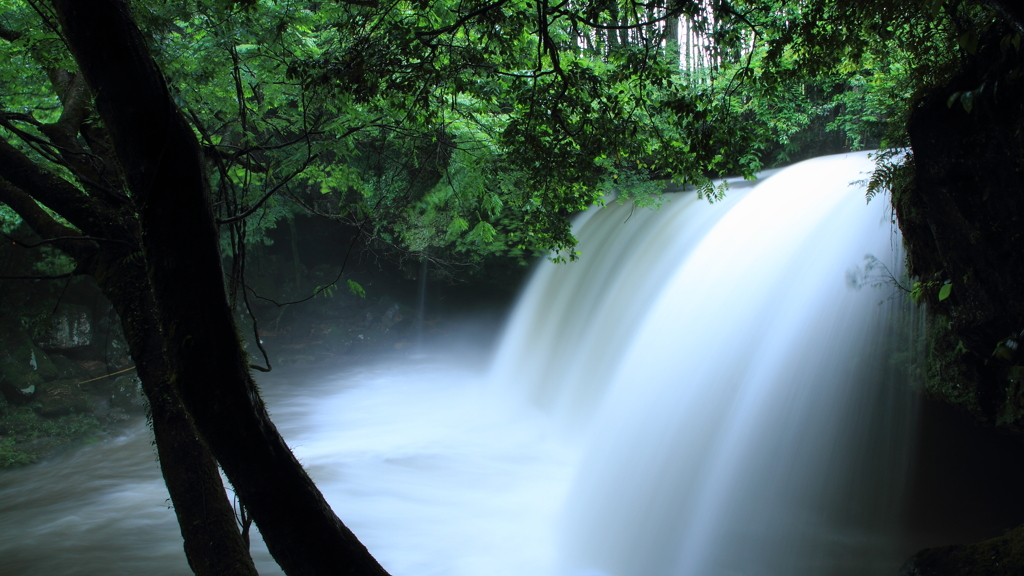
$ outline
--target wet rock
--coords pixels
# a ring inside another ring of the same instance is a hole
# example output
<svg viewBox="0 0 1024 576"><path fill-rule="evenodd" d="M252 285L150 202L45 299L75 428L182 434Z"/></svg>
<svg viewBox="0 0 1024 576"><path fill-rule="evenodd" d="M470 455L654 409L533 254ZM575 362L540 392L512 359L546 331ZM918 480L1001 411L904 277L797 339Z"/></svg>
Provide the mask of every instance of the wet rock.
<svg viewBox="0 0 1024 576"><path fill-rule="evenodd" d="M131 419L124 409L113 406L109 397L105 398L93 397L92 411L94 416L103 423L108 426L124 422Z"/></svg>
<svg viewBox="0 0 1024 576"><path fill-rule="evenodd" d="M32 392L22 392L57 377L57 369L44 351L33 344L27 334L17 326L2 326L0 330L0 392L6 397L7 401L16 404L22 403L32 396Z"/></svg>
<svg viewBox="0 0 1024 576"><path fill-rule="evenodd" d="M900 570L899 576L1018 576L1024 573L1024 526L1020 526L999 537L973 544L943 546L922 550L910 558Z"/></svg>
<svg viewBox="0 0 1024 576"><path fill-rule="evenodd" d="M386 311L382 316L381 322L382 330L386 330L403 319L403 316L401 315L399 305L396 303L386 310Z"/></svg>
<svg viewBox="0 0 1024 576"><path fill-rule="evenodd" d="M43 417L52 417L73 414L80 414L90 412L92 407L92 402L89 396L79 388L78 384L73 380L58 380L44 384L33 401L37 407L36 411Z"/></svg>
<svg viewBox="0 0 1024 576"><path fill-rule="evenodd" d="M114 379L110 398L110 403L113 408L118 408L128 413L144 413L146 409L146 400L142 392L139 379L135 376L124 375Z"/></svg>
<svg viewBox="0 0 1024 576"><path fill-rule="evenodd" d="M31 401L36 391L36 385L34 384L21 388L9 381L0 379L0 397L4 398L6 403L13 405L24 405Z"/></svg>
<svg viewBox="0 0 1024 576"><path fill-rule="evenodd" d="M108 375L109 371L107 365L102 362L91 360L75 362L79 371L88 379L97 378Z"/></svg>
<svg viewBox="0 0 1024 576"><path fill-rule="evenodd" d="M40 347L50 350L66 350L90 345L92 341L93 330L90 311L86 306L72 305L63 305L57 312L49 317L46 322L36 328L33 339Z"/></svg>
<svg viewBox="0 0 1024 576"><path fill-rule="evenodd" d="M84 373L76 363L64 356L59 354L49 354L50 358L54 365L56 370L56 377L59 379L84 379Z"/></svg>

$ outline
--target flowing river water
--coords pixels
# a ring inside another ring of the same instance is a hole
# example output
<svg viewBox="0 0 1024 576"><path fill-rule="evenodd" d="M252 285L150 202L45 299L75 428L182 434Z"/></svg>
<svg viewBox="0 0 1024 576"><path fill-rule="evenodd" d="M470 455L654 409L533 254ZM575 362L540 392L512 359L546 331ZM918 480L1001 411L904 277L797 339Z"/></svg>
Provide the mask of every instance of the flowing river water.
<svg viewBox="0 0 1024 576"><path fill-rule="evenodd" d="M969 478L986 472L936 467L954 456L921 456L919 403L909 385L920 329L908 304L892 282L900 272L899 241L885 200L865 204L864 183L873 164L865 153L805 161L750 186L735 182L725 201L711 205L688 193L674 194L658 212L615 206L589 212L576 222L582 260L568 265L541 264L528 283L494 351L466 342L461 346L351 365L308 366L261 375L261 386L274 420L335 510L392 574L454 576L796 576L895 575L901 561L922 546L984 535L1011 520L996 513L957 523L946 500L968 500L981 509L1014 492L983 489ZM0 472L0 575L187 575L180 539L144 421L114 437L69 451L27 468ZM280 574L257 536L252 551L261 574ZM934 498L922 505L915 493Z"/></svg>

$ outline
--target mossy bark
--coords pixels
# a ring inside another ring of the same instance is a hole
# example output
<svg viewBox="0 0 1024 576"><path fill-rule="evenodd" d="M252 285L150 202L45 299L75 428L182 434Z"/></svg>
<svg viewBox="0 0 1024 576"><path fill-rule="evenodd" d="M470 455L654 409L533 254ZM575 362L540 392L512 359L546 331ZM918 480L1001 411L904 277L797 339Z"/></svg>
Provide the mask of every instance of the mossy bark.
<svg viewBox="0 0 1024 576"><path fill-rule="evenodd" d="M1024 343L1017 345L1024 327L1024 108L1024 79L1020 74L1024 59L1012 45L1001 48L998 35L945 87L919 101L909 124L915 167L914 184L894 194L893 201L907 248L910 272L927 286L923 293L935 315L928 384L929 392L972 413L977 419L1024 438L1024 396L1020 388ZM952 287L947 298L938 300L939 289L947 282Z"/></svg>
<svg viewBox="0 0 1024 576"><path fill-rule="evenodd" d="M966 59L960 72L945 86L919 100L908 124L913 154L913 183L893 193L893 202L907 249L909 270L922 284L922 295L933 313L926 387L929 394L973 415L976 420L1024 440L1024 241L1024 56L1004 39L1010 31L993 31L976 54ZM910 559L900 572L901 576L1006 576L1024 573L1024 525L1000 537L982 543L953 545L924 550ZM948 294L940 300L939 290L948 284Z"/></svg>
<svg viewBox="0 0 1024 576"><path fill-rule="evenodd" d="M128 254L113 254L103 250L97 266L97 282L117 311L150 408L150 414L160 464L184 541L184 546L189 565L198 576L254 575L258 574L237 525L233 508L227 498L217 464L199 437L171 381L173 373L165 357L165 345L157 318L143 262L127 258Z"/></svg>

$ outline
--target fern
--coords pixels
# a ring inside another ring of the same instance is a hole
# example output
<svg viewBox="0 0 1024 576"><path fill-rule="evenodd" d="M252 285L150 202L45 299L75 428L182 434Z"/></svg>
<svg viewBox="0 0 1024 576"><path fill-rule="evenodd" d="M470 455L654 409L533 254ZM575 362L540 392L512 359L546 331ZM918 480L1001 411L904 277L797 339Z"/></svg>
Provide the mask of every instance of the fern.
<svg viewBox="0 0 1024 576"><path fill-rule="evenodd" d="M876 154L876 166L869 180L866 192L866 199L868 203L878 194L882 192L887 192L891 194L898 193L912 183L914 174L914 157L910 151L903 149L889 149Z"/></svg>

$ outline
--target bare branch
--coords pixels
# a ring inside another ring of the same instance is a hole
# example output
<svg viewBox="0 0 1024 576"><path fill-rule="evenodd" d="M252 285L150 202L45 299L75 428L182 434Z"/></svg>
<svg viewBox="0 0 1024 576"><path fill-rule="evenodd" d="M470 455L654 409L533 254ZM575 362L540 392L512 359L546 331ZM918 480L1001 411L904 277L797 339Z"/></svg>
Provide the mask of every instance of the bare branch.
<svg viewBox="0 0 1024 576"><path fill-rule="evenodd" d="M251 215L271 197L289 182L293 178L304 171L314 159L318 157L318 154L314 154L306 159L302 166L287 177L273 188L265 195L248 209L242 213L236 216L222 220L218 219L216 224L229 224L243 220Z"/></svg>

